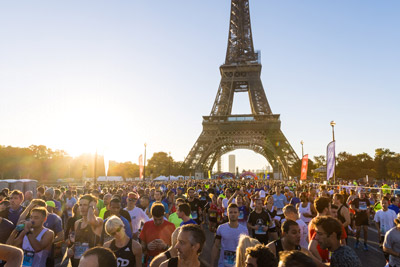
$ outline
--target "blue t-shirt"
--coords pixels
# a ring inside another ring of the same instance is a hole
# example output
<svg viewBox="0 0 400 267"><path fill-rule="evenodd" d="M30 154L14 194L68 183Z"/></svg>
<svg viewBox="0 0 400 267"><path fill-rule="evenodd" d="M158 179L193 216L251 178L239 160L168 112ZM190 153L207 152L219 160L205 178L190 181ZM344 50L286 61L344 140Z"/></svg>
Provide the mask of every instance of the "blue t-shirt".
<svg viewBox="0 0 400 267"><path fill-rule="evenodd" d="M166 202L162 201L159 203L162 203L165 209L165 213L168 213L169 212L168 205ZM149 211L151 211L151 206L152 208L153 203L157 202L155 201L151 201L149 205Z"/></svg>
<svg viewBox="0 0 400 267"><path fill-rule="evenodd" d="M287 199L285 195L281 194L279 196L276 194L273 195L274 202L274 206L275 206L279 209L283 209L283 208L287 203Z"/></svg>
<svg viewBox="0 0 400 267"><path fill-rule="evenodd" d="M196 221L195 221L192 219L188 220L190 221L184 222L182 221L180 225L181 226L189 224L197 224Z"/></svg>
<svg viewBox="0 0 400 267"><path fill-rule="evenodd" d="M8 220L9 220L15 225L16 225L18 221L20 216L23 211L24 210L22 206L20 206L17 210L13 210L10 208L9 207L8 214Z"/></svg>
<svg viewBox="0 0 400 267"><path fill-rule="evenodd" d="M395 211L396 214L398 214L400 210L399 207L393 204L392 204L388 206L388 209L390 209L394 211Z"/></svg>
<svg viewBox="0 0 400 267"><path fill-rule="evenodd" d="M293 197L290 202L291 205L296 206L296 204L301 203L300 199L296 197Z"/></svg>
<svg viewBox="0 0 400 267"><path fill-rule="evenodd" d="M61 218L57 215L52 213L49 213L46 220L43 226L53 231L55 235L63 230Z"/></svg>

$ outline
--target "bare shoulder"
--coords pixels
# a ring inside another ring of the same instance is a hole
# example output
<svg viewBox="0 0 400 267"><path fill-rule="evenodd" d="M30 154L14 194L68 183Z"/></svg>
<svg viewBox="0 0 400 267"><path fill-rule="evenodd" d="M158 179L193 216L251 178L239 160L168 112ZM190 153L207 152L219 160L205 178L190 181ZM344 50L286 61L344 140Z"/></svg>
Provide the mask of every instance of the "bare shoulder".
<svg viewBox="0 0 400 267"><path fill-rule="evenodd" d="M142 247L139 242L138 242L134 240L132 240L132 250L136 252L139 251L143 250L142 249Z"/></svg>
<svg viewBox="0 0 400 267"><path fill-rule="evenodd" d="M274 255L276 251L275 242L273 241L267 244L267 248L269 248Z"/></svg>
<svg viewBox="0 0 400 267"><path fill-rule="evenodd" d="M168 260L165 261L160 264L160 267L168 267Z"/></svg>
<svg viewBox="0 0 400 267"><path fill-rule="evenodd" d="M54 233L51 229L47 229L47 230L44 234L44 236L53 237L54 237L55 234Z"/></svg>
<svg viewBox="0 0 400 267"><path fill-rule="evenodd" d="M111 244L113 240L110 240L106 242L106 244L105 242L103 246L109 248L110 248Z"/></svg>

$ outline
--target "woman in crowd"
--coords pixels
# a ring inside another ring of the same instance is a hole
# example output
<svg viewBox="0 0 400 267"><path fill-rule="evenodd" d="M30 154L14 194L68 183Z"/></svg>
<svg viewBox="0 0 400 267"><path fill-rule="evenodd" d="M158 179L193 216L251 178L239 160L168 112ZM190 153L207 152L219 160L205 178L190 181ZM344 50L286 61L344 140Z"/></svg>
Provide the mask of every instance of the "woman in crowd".
<svg viewBox="0 0 400 267"><path fill-rule="evenodd" d="M306 192L302 192L300 195L300 199L301 201L300 203L296 205L296 207L298 210L301 221L302 220L308 225L309 223L316 214L316 211L314 205L313 206L311 202L309 202L309 197L308 197Z"/></svg>
<svg viewBox="0 0 400 267"><path fill-rule="evenodd" d="M271 224L269 225L268 234L270 240L274 240L278 239L278 233L279 227L276 226L277 223L279 223L275 218L277 214L277 209L274 205L274 200L272 195L268 195L266 198L265 203L265 208L267 212L270 217Z"/></svg>
<svg viewBox="0 0 400 267"><path fill-rule="evenodd" d="M79 204L75 204L72 209L72 217L68 218L65 230L64 237L68 246L72 245L71 241L70 240L70 235L74 236L74 228L75 222L81 218L79 208Z"/></svg>
<svg viewBox="0 0 400 267"><path fill-rule="evenodd" d="M105 225L105 230L107 234L113 237L113 239L105 243L104 246L111 249L117 257L118 265L119 266L136 267L134 266L140 267L142 263L142 248L140 244L136 241L130 238L126 234L124 224L121 219L114 215L108 219Z"/></svg>

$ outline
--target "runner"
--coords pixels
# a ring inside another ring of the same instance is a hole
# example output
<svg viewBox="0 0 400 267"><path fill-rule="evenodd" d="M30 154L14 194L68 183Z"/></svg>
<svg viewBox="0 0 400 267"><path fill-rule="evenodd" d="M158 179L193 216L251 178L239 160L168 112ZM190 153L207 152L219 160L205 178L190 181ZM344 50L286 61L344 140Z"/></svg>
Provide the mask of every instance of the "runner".
<svg viewBox="0 0 400 267"><path fill-rule="evenodd" d="M253 237L260 241L260 243L264 244L268 244L268 226L270 223L270 218L268 214L263 208L263 202L260 198L255 201L256 207L255 205L255 210L250 213L247 225L248 229L252 229L252 233Z"/></svg>
<svg viewBox="0 0 400 267"><path fill-rule="evenodd" d="M276 257L279 261L280 255L279 257L279 252L284 251L289 251L296 250L306 252L307 250L301 247L300 244L300 237L301 239L299 226L295 221L289 220L287 220L283 222L282 227L282 238L274 241L270 242L267 246Z"/></svg>
<svg viewBox="0 0 400 267"><path fill-rule="evenodd" d="M107 234L114 237L113 239L105 243L104 247L110 248L114 253L116 255L118 266L131 267L141 267L142 261L142 248L140 244L136 241L130 238L126 234L124 230L125 226L121 219L114 215L109 218L105 224L105 230Z"/></svg>
<svg viewBox="0 0 400 267"><path fill-rule="evenodd" d="M359 247L359 240L360 236L361 228L363 229L364 237L364 244L363 249L364 251L368 251L368 244L367 246L368 238L368 234L369 218L370 210L369 212L370 203L368 199L365 195L365 191L366 190L362 189L359 194L359 197L354 199L351 203L351 206L355 213L356 236L357 240L355 244L355 248L358 249Z"/></svg>
<svg viewBox="0 0 400 267"><path fill-rule="evenodd" d="M145 265L143 266L148 266L154 257L163 252L167 250L171 244L171 235L175 229L175 225L169 222L164 219L165 213L164 206L160 203L154 203L152 207L151 212L153 220L149 221L145 223L139 237L141 242L142 248L145 254Z"/></svg>
<svg viewBox="0 0 400 267"><path fill-rule="evenodd" d="M327 249L331 252L330 267L361 267L362 265L357 255L350 247L346 246L342 246L340 241L343 227L340 222L336 219L328 216L318 216L314 221L316 234L315 238L322 249Z"/></svg>
<svg viewBox="0 0 400 267"><path fill-rule="evenodd" d="M79 265L80 259L85 251L97 245L102 245L100 241L103 223L103 219L96 217L94 212L97 201L93 195L87 194L82 196L79 200L79 207L82 218L76 221L74 227L74 234L72 234L73 238L69 239L74 243L72 247L68 249L68 256L71 260L72 266L74 267Z"/></svg>
<svg viewBox="0 0 400 267"><path fill-rule="evenodd" d="M30 219L29 221L25 221L25 226L22 232L18 236L18 232L14 230L9 239L8 244L19 247L21 247L24 252L23 267L45 267L46 265L47 258L50 252L54 237L53 231L49 230L43 226L46 220L47 216L47 211L45 207L37 207L32 209Z"/></svg>
<svg viewBox="0 0 400 267"><path fill-rule="evenodd" d="M137 193L135 192L130 192L129 194L128 192L127 202L127 206L124 210L128 211L129 214L131 218L132 236L134 240L137 240L140 233L142 226L145 222L149 221L148 217L143 210L137 207L136 206L136 202L138 201L139 197Z"/></svg>
<svg viewBox="0 0 400 267"><path fill-rule="evenodd" d="M248 235L248 230L238 222L239 210L237 204L231 203L228 207L228 222L223 224L218 227L214 243L212 250L210 266L214 266L215 263L218 259L218 267L230 267L235 265L236 252L236 248L238 244L240 234L244 234Z"/></svg>

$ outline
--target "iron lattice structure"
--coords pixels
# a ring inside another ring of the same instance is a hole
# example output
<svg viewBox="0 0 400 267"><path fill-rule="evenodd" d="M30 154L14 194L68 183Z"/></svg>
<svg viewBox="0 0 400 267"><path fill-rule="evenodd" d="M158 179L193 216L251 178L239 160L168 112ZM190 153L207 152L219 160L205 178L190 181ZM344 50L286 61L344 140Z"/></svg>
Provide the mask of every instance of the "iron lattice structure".
<svg viewBox="0 0 400 267"><path fill-rule="evenodd" d="M270 107L263 88L260 76L262 67L259 58L259 53L254 51L250 19L249 0L232 0L228 44L225 62L220 68L221 80L210 116L203 116L203 131L185 159L184 163L185 167L195 170L197 176L203 176L204 172L211 169L219 158L224 154L237 149L249 149L264 156L275 169L280 165L285 175L292 174L291 167L299 158L280 129L281 123L279 114L273 114ZM238 92L248 92L251 110L252 114L244 115L232 115L233 95Z"/></svg>

